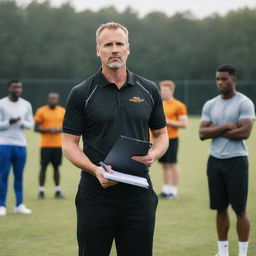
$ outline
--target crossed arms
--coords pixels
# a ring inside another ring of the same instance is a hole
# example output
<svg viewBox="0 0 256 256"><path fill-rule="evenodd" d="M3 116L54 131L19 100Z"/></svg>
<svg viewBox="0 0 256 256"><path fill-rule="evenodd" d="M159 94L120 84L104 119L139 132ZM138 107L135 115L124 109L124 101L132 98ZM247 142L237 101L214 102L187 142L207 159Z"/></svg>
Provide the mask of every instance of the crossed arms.
<svg viewBox="0 0 256 256"><path fill-rule="evenodd" d="M225 137L232 140L238 140L247 139L250 135L252 128L253 124L253 120L249 119L242 119L235 123L224 123L219 125L215 125L208 121L202 121L200 125L199 132L199 136L201 140L204 140L217 137Z"/></svg>

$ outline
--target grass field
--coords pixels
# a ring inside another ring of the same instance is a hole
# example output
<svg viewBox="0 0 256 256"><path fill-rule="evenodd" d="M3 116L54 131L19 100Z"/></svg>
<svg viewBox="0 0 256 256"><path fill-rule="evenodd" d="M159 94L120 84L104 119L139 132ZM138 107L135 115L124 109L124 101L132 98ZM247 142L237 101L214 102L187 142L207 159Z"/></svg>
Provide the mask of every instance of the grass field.
<svg viewBox="0 0 256 256"><path fill-rule="evenodd" d="M80 172L65 160L62 166L62 186L67 199L63 200L57 200L53 198L54 188L51 168L47 174L46 199L42 201L37 199L37 181L39 165L38 135L32 132L28 132L28 157L25 175L25 204L34 211L30 216L15 215L13 212L14 200L12 185L12 174L9 180L8 207L8 215L0 218L0 256L77 256L76 233L76 219L74 201ZM181 133L180 151L179 158L181 172L180 193L180 200L166 201L160 200L158 205L154 246L154 256L213 256L216 250L215 212L208 209L208 191L205 171L208 151L209 142L201 142L198 138L199 118L191 118L189 128ZM256 148L254 147L256 138L255 128L251 137L247 142L250 153L250 188L248 202L248 210L251 221L251 228L249 256L256 256L256 210L255 195L256 191L255 178L255 170L256 166L255 155ZM160 192L162 181L162 172L160 166L156 163L151 169L151 175L156 192ZM230 238L230 256L237 256L237 238L235 228L235 219L232 211ZM116 255L113 248L112 256Z"/></svg>

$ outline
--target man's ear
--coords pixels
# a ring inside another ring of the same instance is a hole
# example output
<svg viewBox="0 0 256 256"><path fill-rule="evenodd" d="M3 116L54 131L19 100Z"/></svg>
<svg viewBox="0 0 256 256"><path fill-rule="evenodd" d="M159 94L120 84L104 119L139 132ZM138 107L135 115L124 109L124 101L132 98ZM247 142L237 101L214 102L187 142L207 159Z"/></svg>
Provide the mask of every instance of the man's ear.
<svg viewBox="0 0 256 256"><path fill-rule="evenodd" d="M96 48L96 54L99 58L99 49L97 45Z"/></svg>
<svg viewBox="0 0 256 256"><path fill-rule="evenodd" d="M128 55L130 55L130 45L128 43Z"/></svg>

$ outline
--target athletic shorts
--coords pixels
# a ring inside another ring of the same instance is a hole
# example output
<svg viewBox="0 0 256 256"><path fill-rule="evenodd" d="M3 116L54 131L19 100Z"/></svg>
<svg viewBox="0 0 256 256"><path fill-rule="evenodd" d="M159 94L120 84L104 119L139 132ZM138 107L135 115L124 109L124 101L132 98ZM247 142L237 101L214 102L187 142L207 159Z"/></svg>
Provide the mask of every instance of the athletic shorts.
<svg viewBox="0 0 256 256"><path fill-rule="evenodd" d="M248 160L246 156L237 157L226 159L218 159L210 156L208 160L207 169L208 180L210 199L210 208L212 209L219 210L226 209L230 203L235 213L240 214L246 210L246 206L248 190Z"/></svg>
<svg viewBox="0 0 256 256"><path fill-rule="evenodd" d="M177 157L178 149L179 139L177 138L173 138L175 139L169 139L169 146L166 152L159 160L160 163L177 163Z"/></svg>
<svg viewBox="0 0 256 256"><path fill-rule="evenodd" d="M42 166L46 166L50 163L52 163L53 166L56 167L60 165L61 165L62 161L62 149L60 148L47 148L43 147L42 149L41 147L41 164Z"/></svg>

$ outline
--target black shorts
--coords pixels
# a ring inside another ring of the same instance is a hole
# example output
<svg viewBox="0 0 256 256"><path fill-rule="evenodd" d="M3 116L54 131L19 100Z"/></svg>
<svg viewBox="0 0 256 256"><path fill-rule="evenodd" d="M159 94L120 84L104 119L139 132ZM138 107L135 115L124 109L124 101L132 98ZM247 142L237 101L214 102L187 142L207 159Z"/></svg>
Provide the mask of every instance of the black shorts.
<svg viewBox="0 0 256 256"><path fill-rule="evenodd" d="M51 162L54 167L58 167L62 162L62 149L60 148L41 148L41 165L43 166L47 166Z"/></svg>
<svg viewBox="0 0 256 256"><path fill-rule="evenodd" d="M235 213L240 214L246 210L246 206L248 190L248 160L246 156L237 157L226 159L218 159L210 156L208 160L207 169L208 181L210 197L210 208L212 209L219 210L226 209L230 203Z"/></svg>
<svg viewBox="0 0 256 256"><path fill-rule="evenodd" d="M175 139L169 139L169 146L166 152L159 160L160 163L177 163L177 157L178 149L179 139L177 138L173 138Z"/></svg>

